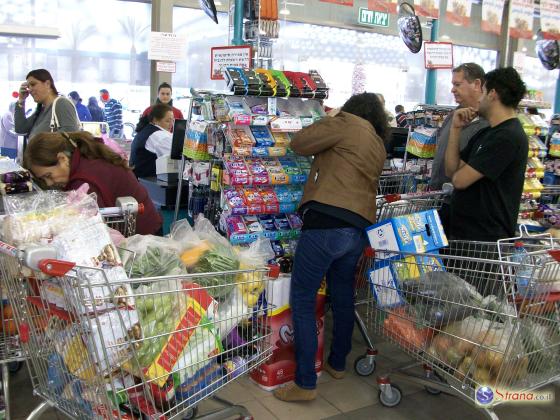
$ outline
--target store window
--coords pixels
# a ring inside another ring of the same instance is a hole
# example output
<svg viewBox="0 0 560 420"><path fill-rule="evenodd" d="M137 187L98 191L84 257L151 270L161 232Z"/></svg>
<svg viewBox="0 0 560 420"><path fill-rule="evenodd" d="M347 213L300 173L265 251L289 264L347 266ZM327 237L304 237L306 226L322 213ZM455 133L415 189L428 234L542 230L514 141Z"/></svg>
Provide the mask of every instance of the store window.
<svg viewBox="0 0 560 420"><path fill-rule="evenodd" d="M100 88L107 88L113 96L122 101L124 109L123 119L137 122L138 116L130 111L142 109L148 105L150 69L147 54L151 15L151 4L104 0L89 1L85 0L4 0L0 9L0 24L47 26L58 28L61 36L57 39L44 39L24 37L0 37L0 107L5 110L11 100L11 92L16 91L27 73L34 68L45 68L51 71L58 89L63 93L77 90L85 102L92 96L98 97Z"/></svg>

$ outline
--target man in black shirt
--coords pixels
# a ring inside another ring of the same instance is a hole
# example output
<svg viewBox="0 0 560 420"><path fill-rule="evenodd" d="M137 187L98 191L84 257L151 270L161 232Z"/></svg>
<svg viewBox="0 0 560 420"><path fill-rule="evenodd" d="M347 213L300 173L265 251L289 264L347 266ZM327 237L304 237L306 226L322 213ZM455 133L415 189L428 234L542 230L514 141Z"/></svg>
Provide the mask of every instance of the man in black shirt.
<svg viewBox="0 0 560 420"><path fill-rule="evenodd" d="M445 158L446 175L450 177L455 188L451 203L451 222L449 236L453 239L491 241L514 236L516 227L528 156L528 139L517 116L516 109L526 90L526 86L515 69L508 67L494 70L486 74L483 91L478 110L469 107L455 111ZM491 125L477 133L467 147L459 153L459 138L462 129L479 115L487 119Z"/></svg>

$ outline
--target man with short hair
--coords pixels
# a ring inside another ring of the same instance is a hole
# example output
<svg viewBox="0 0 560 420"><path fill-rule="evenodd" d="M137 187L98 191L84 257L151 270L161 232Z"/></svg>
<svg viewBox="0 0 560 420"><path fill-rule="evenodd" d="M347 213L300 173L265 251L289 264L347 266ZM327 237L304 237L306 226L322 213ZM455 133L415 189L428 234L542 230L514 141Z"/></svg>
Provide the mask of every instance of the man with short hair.
<svg viewBox="0 0 560 420"><path fill-rule="evenodd" d="M82 104L82 100L80 96L77 91L73 91L68 94L69 99L71 100L75 107L80 121L92 121L92 117L90 112L86 106Z"/></svg>
<svg viewBox="0 0 560 420"><path fill-rule="evenodd" d="M482 94L482 85L485 73L483 68L475 63L463 63L452 70L452 88L451 92L458 105L457 109L469 107L477 108L479 100ZM441 190L444 183L449 183L451 180L445 175L445 157L453 115L452 111L444 121L442 125L438 130L436 135L437 139L437 147L435 156L433 162L430 186L431 190ZM463 150L469 143L472 137L479 131L488 126L488 122L483 118L477 118L462 129L460 140L460 150ZM442 224L446 232L449 228L449 201L447 198L439 211Z"/></svg>
<svg viewBox="0 0 560 420"><path fill-rule="evenodd" d="M122 138L123 134L122 108L122 104L114 98L110 98L109 92L105 89L100 89L100 100L105 104L104 113L104 120L108 123L109 127L109 137L112 138L118 139Z"/></svg>
<svg viewBox="0 0 560 420"><path fill-rule="evenodd" d="M513 237L515 233L528 156L528 140L515 111L527 88L514 68L510 67L494 70L486 74L478 109L474 107L466 107L456 110L453 115L445 158L446 175L451 179L455 189L451 199L449 236L454 239L494 242L501 238ZM488 121L489 126L479 131L464 150L460 150L461 133L479 115Z"/></svg>
<svg viewBox="0 0 560 420"><path fill-rule="evenodd" d="M407 126L407 120L404 107L402 105L398 105L395 107L396 119L396 123L397 127L401 127L402 128Z"/></svg>
<svg viewBox="0 0 560 420"><path fill-rule="evenodd" d="M158 90L158 97L156 100L155 105L160 103L165 104L171 107L173 111L174 119L184 119L182 112L177 108L173 106L172 92L172 88L170 84L166 82L164 82L159 85ZM148 117L151 111L152 106L147 107L142 114L142 117Z"/></svg>

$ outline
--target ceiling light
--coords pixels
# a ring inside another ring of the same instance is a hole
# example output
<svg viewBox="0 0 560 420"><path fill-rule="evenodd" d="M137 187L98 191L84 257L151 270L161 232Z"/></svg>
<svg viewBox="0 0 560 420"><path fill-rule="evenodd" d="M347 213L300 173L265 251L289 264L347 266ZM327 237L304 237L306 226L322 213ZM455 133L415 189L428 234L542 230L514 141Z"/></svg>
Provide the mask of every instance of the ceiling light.
<svg viewBox="0 0 560 420"><path fill-rule="evenodd" d="M290 15L290 10L286 7L285 7L279 11L279 14L284 15Z"/></svg>

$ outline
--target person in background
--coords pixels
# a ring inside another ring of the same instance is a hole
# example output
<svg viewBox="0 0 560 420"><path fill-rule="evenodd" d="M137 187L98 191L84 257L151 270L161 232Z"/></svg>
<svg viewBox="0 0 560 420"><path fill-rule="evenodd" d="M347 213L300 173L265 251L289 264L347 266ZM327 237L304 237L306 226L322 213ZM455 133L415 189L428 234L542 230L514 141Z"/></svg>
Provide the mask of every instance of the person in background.
<svg viewBox="0 0 560 420"><path fill-rule="evenodd" d="M376 93L376 94L381 102L387 116L387 120L390 126L392 127L396 127L396 122L395 117L390 111L386 109L386 104L385 100L384 95L380 93Z"/></svg>
<svg viewBox="0 0 560 420"><path fill-rule="evenodd" d="M452 70L452 87L451 91L458 105L457 109L467 108L471 107L477 109L482 93L482 86L484 79L484 71L482 67L474 63L463 63ZM448 183L452 180L446 175L445 166L445 156L451 128L454 111L447 116L442 125L437 132L437 147L435 156L433 162L430 186L431 190L441 190L444 183ZM461 151L465 149L473 137L481 130L488 127L488 122L483 116L479 116L468 123L461 131L459 145ZM447 198L442 205L439 211L440 218L445 231L449 231L450 203Z"/></svg>
<svg viewBox="0 0 560 420"><path fill-rule="evenodd" d="M11 102L9 106L8 110L2 117L0 121L0 148L5 149L9 149L16 150L18 137L14 130L14 113L16 105L16 102Z"/></svg>
<svg viewBox="0 0 560 420"><path fill-rule="evenodd" d="M315 314L316 296L322 281L326 275L333 313L333 337L329 356L323 368L335 379L344 378L346 358L350 351L354 321L354 279L356 266L367 242L365 228L376 222L376 197L379 179L386 156L384 142L389 130L385 110L377 96L371 92L351 96L335 117L328 116L297 133L291 143L291 147L298 155L315 156L299 210L303 215L303 225L295 256L292 275L290 303L293 317L296 366L295 382L274 391L275 398L285 401L300 401L311 400L316 397L315 355L318 347Z"/></svg>
<svg viewBox="0 0 560 420"><path fill-rule="evenodd" d="M100 98L104 106L104 118L109 126L109 137L111 138L118 139L122 138L123 134L122 108L122 104L114 98L110 98L109 92L105 89L100 89Z"/></svg>
<svg viewBox="0 0 560 420"><path fill-rule="evenodd" d="M14 113L14 120L15 132L19 134L26 135L30 138L38 133L56 131L78 131L80 127L75 107L72 102L68 99L59 95L52 77L50 73L44 69L37 69L27 73L26 80L20 87L19 94ZM25 102L29 94L37 104L37 106L34 113L27 117L25 111ZM54 124L51 124L52 116L52 106L56 99L55 120Z"/></svg>
<svg viewBox="0 0 560 420"><path fill-rule="evenodd" d="M68 94L68 96L71 100L76 108L77 114L78 112L78 117L80 121L92 121L92 117L91 114L86 106L82 104L82 100L79 95L77 91L73 91Z"/></svg>
<svg viewBox="0 0 560 420"><path fill-rule="evenodd" d="M396 118L395 116L396 126L399 127L406 127L407 125L407 120L405 110L403 106L398 104L395 108Z"/></svg>
<svg viewBox="0 0 560 420"><path fill-rule="evenodd" d="M154 105L161 104L165 104L171 107L173 112L174 119L184 119L182 112L177 108L173 107L172 92L172 88L170 84L164 82L158 86L158 97ZM142 114L142 117L146 117L151 113L152 105L151 107L146 108Z"/></svg>
<svg viewBox="0 0 560 420"><path fill-rule="evenodd" d="M503 238L513 237L515 233L528 156L528 139L518 118L516 108L526 92L526 87L516 70L510 67L490 71L485 76L478 108L466 107L456 110L453 116L445 158L446 175L452 180L454 191L451 200L449 237L453 239L494 242ZM477 132L464 150L460 150L461 133L479 114L488 121L489 126Z"/></svg>
<svg viewBox="0 0 560 420"><path fill-rule="evenodd" d="M169 155L171 151L172 139L171 128L172 130L174 120L172 108L165 104L157 104L152 107L150 114L146 117L142 117L136 128L137 133L131 145L130 162L134 172L137 177L156 177L156 159L165 155Z"/></svg>
<svg viewBox="0 0 560 420"><path fill-rule="evenodd" d="M103 122L104 120L104 113L102 108L98 106L98 101L96 97L93 96L89 98L87 107L91 115L92 119L91 121L99 122Z"/></svg>
<svg viewBox="0 0 560 420"><path fill-rule="evenodd" d="M66 191L75 190L87 183L89 187L89 193L96 193L98 205L102 207L112 207L116 205L116 198L130 196L144 206L144 213L138 214L136 227L138 234L155 234L160 231L162 224L161 217L155 208L146 190L138 181L125 160L102 143L102 139L96 139L86 131L65 133L42 133L35 136L31 139L24 153L24 166L31 171L34 177L48 187Z"/></svg>

